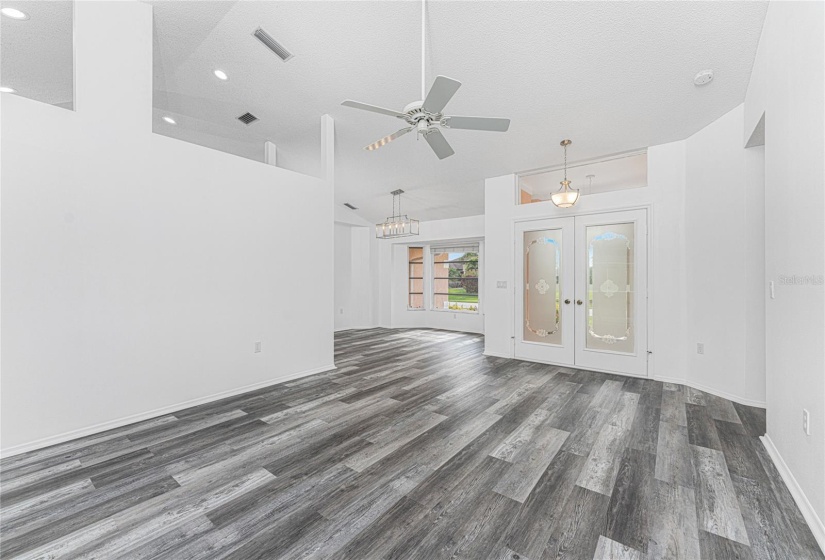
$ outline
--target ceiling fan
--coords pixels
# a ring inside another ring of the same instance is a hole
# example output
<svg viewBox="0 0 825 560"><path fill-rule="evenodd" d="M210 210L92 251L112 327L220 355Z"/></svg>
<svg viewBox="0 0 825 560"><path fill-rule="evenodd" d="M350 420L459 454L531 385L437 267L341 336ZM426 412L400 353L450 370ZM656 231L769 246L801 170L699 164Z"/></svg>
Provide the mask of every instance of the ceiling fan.
<svg viewBox="0 0 825 560"><path fill-rule="evenodd" d="M510 120L505 118L476 117L466 116L452 116L443 114L444 108L461 86L461 82L441 75L437 76L429 92L425 94L425 27L426 23L425 0L422 0L422 17L421 82L422 100L412 102L399 111L350 100L343 101L341 105L399 118L406 122L407 126L365 147L369 151L375 150L414 130L425 139L440 160L455 153L441 132L441 128L505 132L509 129Z"/></svg>

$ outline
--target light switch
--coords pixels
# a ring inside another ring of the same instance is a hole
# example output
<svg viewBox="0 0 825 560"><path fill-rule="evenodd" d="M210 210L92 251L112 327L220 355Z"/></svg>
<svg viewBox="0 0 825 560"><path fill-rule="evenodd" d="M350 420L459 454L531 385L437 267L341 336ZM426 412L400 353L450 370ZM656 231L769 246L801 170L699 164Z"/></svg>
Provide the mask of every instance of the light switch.
<svg viewBox="0 0 825 560"><path fill-rule="evenodd" d="M497 281L497 288L502 289L506 289L507 287L507 281Z"/></svg>

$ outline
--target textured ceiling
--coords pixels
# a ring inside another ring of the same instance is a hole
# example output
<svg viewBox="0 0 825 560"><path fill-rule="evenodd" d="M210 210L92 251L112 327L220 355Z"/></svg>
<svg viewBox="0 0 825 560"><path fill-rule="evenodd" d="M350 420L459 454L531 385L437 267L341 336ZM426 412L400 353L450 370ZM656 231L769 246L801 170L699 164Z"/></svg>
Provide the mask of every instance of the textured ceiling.
<svg viewBox="0 0 825 560"><path fill-rule="evenodd" d="M73 22L72 11L73 3L69 0L11 0L0 2L0 7L17 8L30 16L28 20L21 21L0 16L0 78L3 86L13 87L19 95L47 103L67 108L73 108L73 39L72 32Z"/></svg>
<svg viewBox="0 0 825 560"><path fill-rule="evenodd" d="M405 207L419 219L434 219L483 213L483 178L560 163L559 139L574 138L570 160L585 159L685 138L743 101L767 4L742 2L452 2L434 0L428 4L427 83L441 73L464 83L447 108L447 113L509 117L513 123L505 134L454 130L444 132L457 154L440 162L424 143L411 134L371 153L362 147L399 128L397 120L339 106L347 98L396 109L420 98L420 4L416 2L259 2L155 3L157 107L180 114L178 134L190 127L250 144L251 155L262 153L262 141L269 138L279 146L279 166L318 174L319 115L329 113L336 121L336 202L351 202L371 221L382 219L391 209L389 190L405 189ZM259 24L296 55L289 63L282 63L249 35ZM713 67L716 80L701 89L692 84L694 74ZM248 109L262 120L247 128L232 121ZM210 73L217 66L231 75L228 83L219 82Z"/></svg>
<svg viewBox="0 0 825 560"><path fill-rule="evenodd" d="M507 134L452 130L444 132L457 154L440 162L412 133L372 153L362 147L398 129L398 120L339 106L344 98L397 109L420 98L420 3L402 1L386 2L152 1L155 13L154 95L155 131L260 160L265 139L278 144L278 165L309 174L319 174L320 115L328 113L336 120L336 203L352 202L369 221L382 220L391 209L391 189L405 189L404 206L414 218L437 219L483 213L483 180L487 177L559 164L563 156L557 142L567 136L575 141L568 154L572 162L686 138L743 101L767 4L763 2L462 2L435 0L428 2L427 85L440 73L464 83L446 109L448 114L510 117L512 124ZM260 25L296 55L285 64L250 35ZM700 89L692 84L693 75L706 68L714 69L715 81ZM246 127L234 119L249 110L262 120ZM222 83L211 74L216 67L227 71L231 80ZM173 114L179 125L170 127L159 119L163 114ZM6 21L2 24L5 74Z"/></svg>

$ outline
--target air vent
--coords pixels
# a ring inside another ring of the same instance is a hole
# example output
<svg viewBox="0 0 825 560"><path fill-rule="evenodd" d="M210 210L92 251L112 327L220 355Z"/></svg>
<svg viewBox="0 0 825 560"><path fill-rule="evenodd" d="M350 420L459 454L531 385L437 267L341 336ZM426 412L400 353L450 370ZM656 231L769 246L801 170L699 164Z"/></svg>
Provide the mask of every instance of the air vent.
<svg viewBox="0 0 825 560"><path fill-rule="evenodd" d="M253 34L260 42L279 57L282 61L286 62L292 58L293 54L261 28L257 28Z"/></svg>
<svg viewBox="0 0 825 560"><path fill-rule="evenodd" d="M248 112L236 118L238 119L238 120L247 125L248 125L258 120L258 117L257 117L252 114Z"/></svg>
<svg viewBox="0 0 825 560"><path fill-rule="evenodd" d="M350 209L355 210L358 208L349 203L344 203L344 207L345 206Z"/></svg>

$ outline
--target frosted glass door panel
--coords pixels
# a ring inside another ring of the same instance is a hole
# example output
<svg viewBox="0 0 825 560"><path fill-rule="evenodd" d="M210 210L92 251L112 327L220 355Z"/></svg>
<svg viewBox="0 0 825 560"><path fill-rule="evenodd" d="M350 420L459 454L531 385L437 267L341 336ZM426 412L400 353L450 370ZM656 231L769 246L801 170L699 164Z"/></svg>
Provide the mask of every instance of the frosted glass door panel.
<svg viewBox="0 0 825 560"><path fill-rule="evenodd" d="M574 221L571 217L519 222L515 224L515 241L516 249L514 257L515 279L515 357L523 359L563 365L572 365L575 351L574 331L575 313L573 301L574 289L574 269L575 255L573 251L575 234Z"/></svg>
<svg viewBox="0 0 825 560"><path fill-rule="evenodd" d="M575 266L576 301L575 338L575 364L580 368L642 376L647 374L647 212L641 209L576 217Z"/></svg>
<svg viewBox="0 0 825 560"><path fill-rule="evenodd" d="M561 291L560 285L562 260L562 229L550 229L546 230L524 232L524 310L523 341L557 345L562 343Z"/></svg>
<svg viewBox="0 0 825 560"><path fill-rule="evenodd" d="M595 225L586 227L587 251L587 290L586 309L587 331L586 348L591 349L630 353L634 353L634 283L633 279L634 263L634 223L618 223L606 225Z"/></svg>

